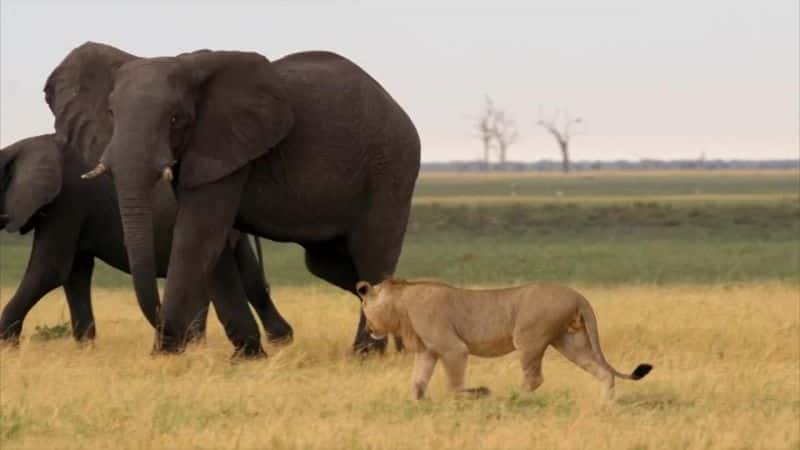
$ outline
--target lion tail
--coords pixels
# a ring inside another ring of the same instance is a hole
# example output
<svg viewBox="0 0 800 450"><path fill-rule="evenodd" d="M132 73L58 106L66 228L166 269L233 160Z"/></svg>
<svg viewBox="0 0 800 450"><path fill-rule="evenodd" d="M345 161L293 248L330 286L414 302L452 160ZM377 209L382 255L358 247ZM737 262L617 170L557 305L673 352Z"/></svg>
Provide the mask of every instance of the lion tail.
<svg viewBox="0 0 800 450"><path fill-rule="evenodd" d="M638 380L643 378L652 370L653 366L647 363L640 364L634 369L632 373L628 374L621 373L608 363L600 347L598 330L596 317L593 310L585 299L579 309L582 318L584 322L591 347L599 360L597 361L616 376L624 379L633 380Z"/></svg>

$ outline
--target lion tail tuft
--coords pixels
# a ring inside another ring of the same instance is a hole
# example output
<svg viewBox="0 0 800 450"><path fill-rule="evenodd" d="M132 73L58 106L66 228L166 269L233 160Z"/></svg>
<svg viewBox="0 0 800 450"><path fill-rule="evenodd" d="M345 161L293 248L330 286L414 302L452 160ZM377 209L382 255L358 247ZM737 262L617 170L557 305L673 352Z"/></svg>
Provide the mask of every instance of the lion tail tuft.
<svg viewBox="0 0 800 450"><path fill-rule="evenodd" d="M643 378L650 373L653 367L651 364L644 363L637 366L631 374L630 379L635 380L639 380Z"/></svg>

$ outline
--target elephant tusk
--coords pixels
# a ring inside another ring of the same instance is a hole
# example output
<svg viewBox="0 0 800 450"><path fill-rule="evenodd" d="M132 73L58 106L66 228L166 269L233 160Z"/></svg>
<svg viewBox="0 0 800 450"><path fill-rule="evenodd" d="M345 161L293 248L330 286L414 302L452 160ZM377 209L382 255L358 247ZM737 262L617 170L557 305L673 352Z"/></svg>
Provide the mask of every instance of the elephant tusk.
<svg viewBox="0 0 800 450"><path fill-rule="evenodd" d="M162 172L162 179L168 182L172 182L173 178L173 173L170 167L165 167Z"/></svg>
<svg viewBox="0 0 800 450"><path fill-rule="evenodd" d="M96 177L102 174L108 170L107 166L101 162L95 168L88 172L82 175L81 176L82 179L91 179Z"/></svg>

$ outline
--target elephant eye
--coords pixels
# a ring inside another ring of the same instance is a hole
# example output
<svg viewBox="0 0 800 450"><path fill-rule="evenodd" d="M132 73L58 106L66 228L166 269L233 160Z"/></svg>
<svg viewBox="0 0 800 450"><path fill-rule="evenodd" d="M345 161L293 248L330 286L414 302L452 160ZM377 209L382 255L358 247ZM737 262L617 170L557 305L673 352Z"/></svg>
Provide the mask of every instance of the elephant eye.
<svg viewBox="0 0 800 450"><path fill-rule="evenodd" d="M178 119L176 115L172 115L170 119L171 126L176 124Z"/></svg>
<svg viewBox="0 0 800 450"><path fill-rule="evenodd" d="M107 111L109 118L113 119L114 117L113 111L112 109L108 109Z"/></svg>

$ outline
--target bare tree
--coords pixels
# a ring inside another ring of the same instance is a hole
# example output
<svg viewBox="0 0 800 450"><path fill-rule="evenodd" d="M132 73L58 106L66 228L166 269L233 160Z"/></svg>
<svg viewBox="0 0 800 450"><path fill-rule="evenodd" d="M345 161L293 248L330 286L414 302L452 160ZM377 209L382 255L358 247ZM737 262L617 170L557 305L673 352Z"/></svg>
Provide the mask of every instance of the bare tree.
<svg viewBox="0 0 800 450"><path fill-rule="evenodd" d="M540 110L538 124L547 130L556 140L562 155L562 171L567 174L570 170L570 158L569 149L570 141L574 134L573 125L582 123L582 118L572 118L566 108L563 114L557 108L552 118L545 118Z"/></svg>
<svg viewBox="0 0 800 450"><path fill-rule="evenodd" d="M494 118L491 129L493 138L498 148L499 156L501 167L505 168L507 160L507 149L518 139L518 133L517 128L513 120L507 115L505 111L495 109Z"/></svg>
<svg viewBox="0 0 800 450"><path fill-rule="evenodd" d="M477 127L478 135L483 147L483 158L485 166L485 170L490 170L490 159L493 142L493 136L492 127L495 111L493 103L490 97L486 95L484 108L479 117L477 123Z"/></svg>
<svg viewBox="0 0 800 450"><path fill-rule="evenodd" d="M517 140L518 134L515 123L505 111L496 107L490 97L486 96L485 105L477 121L476 128L483 147L483 156L486 170L490 170L490 162L492 153L495 149L498 154L498 158L501 166L504 167L507 161L507 149Z"/></svg>

